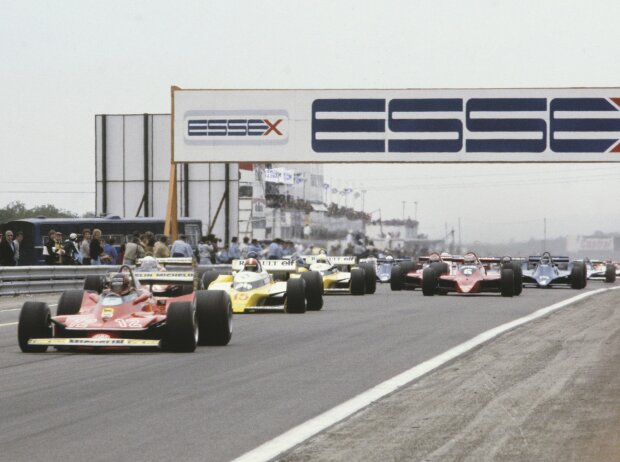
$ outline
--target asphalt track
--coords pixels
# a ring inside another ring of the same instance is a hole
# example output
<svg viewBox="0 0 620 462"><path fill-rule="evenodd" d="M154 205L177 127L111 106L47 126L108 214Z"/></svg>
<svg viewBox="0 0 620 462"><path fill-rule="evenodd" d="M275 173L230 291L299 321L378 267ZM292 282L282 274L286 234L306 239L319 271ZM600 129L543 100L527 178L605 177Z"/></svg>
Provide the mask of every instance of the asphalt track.
<svg viewBox="0 0 620 462"><path fill-rule="evenodd" d="M177 460L223 461L233 459L366 390L493 327L521 317L577 294L571 289L525 289L520 297L508 299L493 295L423 297L420 292L392 292L384 285L372 297L328 296L323 310L302 315L264 314L236 316L232 343L225 347L202 347L192 354L148 353L70 353L22 354L17 346L15 324L23 298L0 298L0 461L84 461L132 460L136 461ZM609 286L591 281L586 290ZM39 297L53 302L57 297Z"/></svg>

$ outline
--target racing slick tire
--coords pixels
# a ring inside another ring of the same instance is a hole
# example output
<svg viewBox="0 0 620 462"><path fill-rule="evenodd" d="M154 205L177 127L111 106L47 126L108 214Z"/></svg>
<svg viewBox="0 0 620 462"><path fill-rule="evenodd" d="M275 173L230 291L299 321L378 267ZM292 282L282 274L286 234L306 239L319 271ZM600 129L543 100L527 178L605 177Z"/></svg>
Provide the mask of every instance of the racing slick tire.
<svg viewBox="0 0 620 462"><path fill-rule="evenodd" d="M616 270L615 265L611 264L610 265L606 265L605 276L605 282L610 283L612 283L616 281Z"/></svg>
<svg viewBox="0 0 620 462"><path fill-rule="evenodd" d="M29 345L28 341L33 338L48 338L52 337L51 315L50 310L47 304L42 302L25 302L20 313L18 325L18 341L21 351L27 353L43 353L48 349L47 345Z"/></svg>
<svg viewBox="0 0 620 462"><path fill-rule="evenodd" d="M518 296L522 293L523 287L523 274L521 264L518 262L512 261L503 264L501 268L512 269L514 273L514 295Z"/></svg>
<svg viewBox="0 0 620 462"><path fill-rule="evenodd" d="M363 268L352 268L350 275L350 289L352 295L362 295L366 292L365 285L366 282L365 271Z"/></svg>
<svg viewBox="0 0 620 462"><path fill-rule="evenodd" d="M405 274L403 269L401 265L395 265L391 268L390 279L390 287L392 291L401 291L403 287L403 279Z"/></svg>
<svg viewBox="0 0 620 462"><path fill-rule="evenodd" d="M438 277L436 271L432 267L424 268L422 275L422 292L424 296L434 296L437 288L437 279Z"/></svg>
<svg viewBox="0 0 620 462"><path fill-rule="evenodd" d="M204 272L201 277L201 286L203 290L207 290L210 284L214 281L219 277L219 274L215 271L210 270L205 272Z"/></svg>
<svg viewBox="0 0 620 462"><path fill-rule="evenodd" d="M306 289L305 284L305 280L301 278L291 278L287 281L286 288L285 313L301 314L306 312L306 299L305 295Z"/></svg>
<svg viewBox="0 0 620 462"><path fill-rule="evenodd" d="M431 268L435 271L436 275L447 274L450 272L450 268L448 264L444 262L434 262L429 265L430 269Z"/></svg>
<svg viewBox="0 0 620 462"><path fill-rule="evenodd" d="M376 291L376 286L377 280L375 264L371 263L362 263L358 266L364 269L365 277L365 294L374 294Z"/></svg>
<svg viewBox="0 0 620 462"><path fill-rule="evenodd" d="M56 313L57 316L66 315L74 315L78 313L81 307L84 294L85 290L76 289L64 291L61 296L58 303Z"/></svg>
<svg viewBox="0 0 620 462"><path fill-rule="evenodd" d="M317 271L310 271L301 273L301 277L305 282L305 292L307 304L307 310L312 311L317 311L322 309L323 305L323 282L321 274Z"/></svg>
<svg viewBox="0 0 620 462"><path fill-rule="evenodd" d="M97 275L89 275L85 278L83 290L88 291L93 291L99 294L103 292L104 285L104 281L102 277Z"/></svg>
<svg viewBox="0 0 620 462"><path fill-rule="evenodd" d="M191 352L195 351L198 339L198 327L194 305L190 302L173 302L168 306L166 321L166 335L164 344L164 348L169 351L176 352Z"/></svg>
<svg viewBox="0 0 620 462"><path fill-rule="evenodd" d="M232 336L233 326L233 315L232 306L229 294L225 291L221 290L200 290L195 292L194 303L197 318L198 328L198 346L226 346L230 341Z"/></svg>
<svg viewBox="0 0 620 462"><path fill-rule="evenodd" d="M587 283L587 275L586 270L585 263L581 261L574 261L570 275L571 288L578 290L585 288Z"/></svg>
<svg viewBox="0 0 620 462"><path fill-rule="evenodd" d="M513 269L509 268L502 268L500 274L500 291L502 297L513 297L515 294L515 274Z"/></svg>

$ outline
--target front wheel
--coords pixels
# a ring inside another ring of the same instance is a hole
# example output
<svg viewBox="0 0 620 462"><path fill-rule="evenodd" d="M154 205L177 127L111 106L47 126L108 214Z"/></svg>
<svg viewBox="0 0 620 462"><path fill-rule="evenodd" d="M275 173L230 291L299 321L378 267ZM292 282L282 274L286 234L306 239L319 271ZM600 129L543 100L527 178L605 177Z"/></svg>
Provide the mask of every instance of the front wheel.
<svg viewBox="0 0 620 462"><path fill-rule="evenodd" d="M423 270L422 277L422 291L424 296L434 296L437 289L437 275L434 269L430 267L428 267Z"/></svg>
<svg viewBox="0 0 620 462"><path fill-rule="evenodd" d="M84 290L76 289L68 290L63 292L59 300L57 307L56 316L66 315L74 315L79 313L81 307L84 294Z"/></svg>
<svg viewBox="0 0 620 462"><path fill-rule="evenodd" d="M500 289L502 297L513 297L515 294L515 283L514 270L507 268L503 268L505 269L501 269L500 278Z"/></svg>
<svg viewBox="0 0 620 462"><path fill-rule="evenodd" d="M287 281L286 290L285 310L287 313L298 314L305 313L306 309L305 289L305 281L301 278L292 278Z"/></svg>
<svg viewBox="0 0 620 462"><path fill-rule="evenodd" d="M350 289L352 295L364 295L365 291L365 272L363 268L355 268L351 270L350 277Z"/></svg>
<svg viewBox="0 0 620 462"><path fill-rule="evenodd" d="M574 261L573 264L570 276L571 288L578 290L585 288L587 283L587 275L586 270L585 263L581 261Z"/></svg>
<svg viewBox="0 0 620 462"><path fill-rule="evenodd" d="M191 352L195 351L198 339L198 328L195 309L191 302L171 302L167 310L166 327L166 336L164 344L165 349L174 352Z"/></svg>
<svg viewBox="0 0 620 462"><path fill-rule="evenodd" d="M376 266L372 263L363 263L358 266L364 270L365 278L365 294L374 294L376 291L376 278L377 280L376 271Z"/></svg>
<svg viewBox="0 0 620 462"><path fill-rule="evenodd" d="M323 282L321 274L317 271L310 271L301 273L301 277L305 282L305 286L307 306L307 310L312 311L317 311L322 309L323 305Z"/></svg>
<svg viewBox="0 0 620 462"><path fill-rule="evenodd" d="M616 278L616 270L615 265L611 264L610 264L606 266L605 277L605 282L610 283L611 283L615 282Z"/></svg>
<svg viewBox="0 0 620 462"><path fill-rule="evenodd" d="M223 346L227 345L231 340L233 328L233 315L232 306L229 294L225 291L221 290L201 290L195 292L194 303L196 312L198 327L198 345Z"/></svg>
<svg viewBox="0 0 620 462"><path fill-rule="evenodd" d="M26 302L23 306L20 315L18 325L18 340L21 351L28 353L41 353L47 350L47 345L29 345L28 340L35 338L49 338L52 336L51 317L50 310L47 304L42 302Z"/></svg>
<svg viewBox="0 0 620 462"><path fill-rule="evenodd" d="M400 265L395 265L391 267L390 282L390 287L392 291L402 291L404 273Z"/></svg>

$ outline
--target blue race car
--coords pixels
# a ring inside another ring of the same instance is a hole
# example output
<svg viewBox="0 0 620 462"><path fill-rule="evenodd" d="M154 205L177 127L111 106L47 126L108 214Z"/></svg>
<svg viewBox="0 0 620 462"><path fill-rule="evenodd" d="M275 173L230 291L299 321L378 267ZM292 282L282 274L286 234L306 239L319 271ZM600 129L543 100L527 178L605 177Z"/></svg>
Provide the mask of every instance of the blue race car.
<svg viewBox="0 0 620 462"><path fill-rule="evenodd" d="M574 289L582 289L586 287L587 281L587 275L586 266L583 261L570 261L568 257L552 256L549 252L545 252L540 256L531 256L522 263L523 281L524 286L546 287L561 286L569 286Z"/></svg>

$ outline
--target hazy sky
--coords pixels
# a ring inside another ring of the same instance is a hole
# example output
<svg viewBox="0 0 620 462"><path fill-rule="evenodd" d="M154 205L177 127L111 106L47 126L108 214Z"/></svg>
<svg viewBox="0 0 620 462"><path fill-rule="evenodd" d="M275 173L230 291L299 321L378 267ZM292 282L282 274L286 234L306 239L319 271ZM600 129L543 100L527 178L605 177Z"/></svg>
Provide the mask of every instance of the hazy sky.
<svg viewBox="0 0 620 462"><path fill-rule="evenodd" d="M171 84L187 88L438 88L620 86L620 35L617 24L620 13L619 1L344 1L91 1L0 1L0 158L0 207L17 198L31 205L48 202L78 212L94 210L94 115L100 113L169 113ZM422 232L442 238L446 224L456 229L460 216L463 241L523 239L543 236L543 218L547 218L547 237L620 230L620 164L544 165L341 165L324 167L328 182L366 190L365 210L380 210L384 219L403 215L414 217L416 206Z"/></svg>

